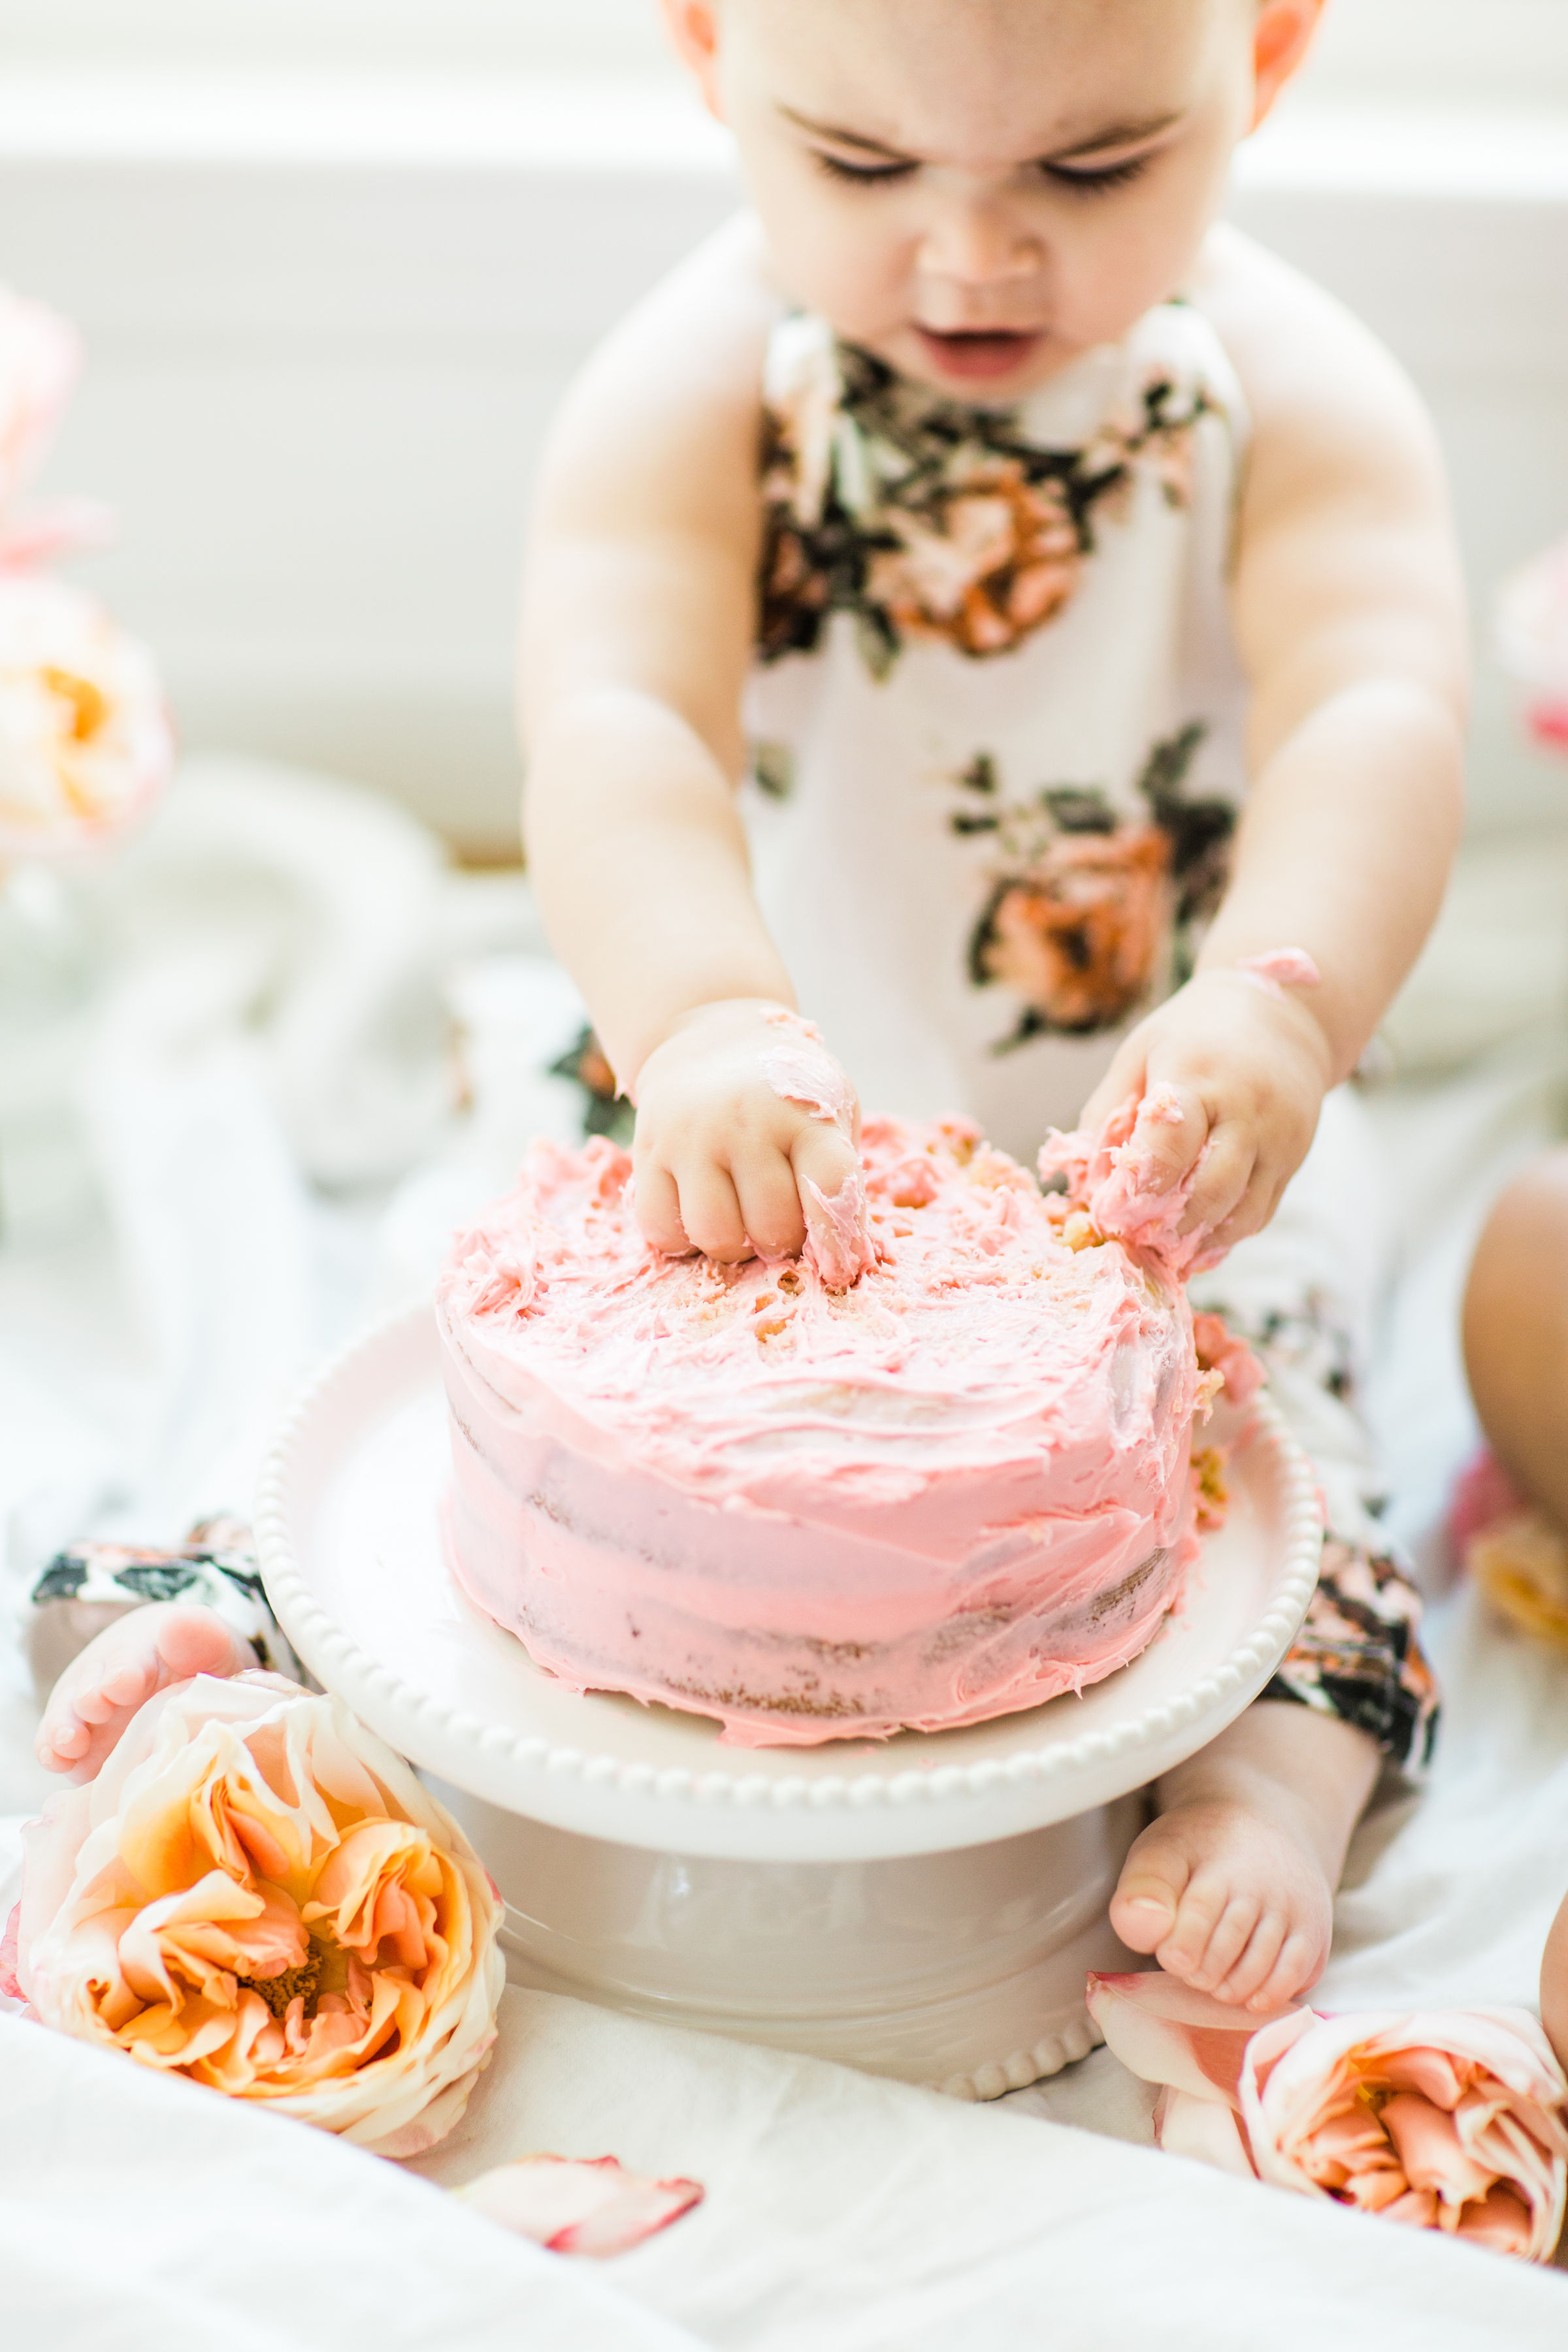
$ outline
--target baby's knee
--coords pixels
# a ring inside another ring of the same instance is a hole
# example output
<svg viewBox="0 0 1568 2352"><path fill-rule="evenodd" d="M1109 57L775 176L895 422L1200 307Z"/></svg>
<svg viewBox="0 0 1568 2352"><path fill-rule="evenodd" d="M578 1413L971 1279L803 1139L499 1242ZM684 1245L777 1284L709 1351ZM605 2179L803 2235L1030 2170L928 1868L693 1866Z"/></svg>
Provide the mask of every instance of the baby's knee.
<svg viewBox="0 0 1568 2352"><path fill-rule="evenodd" d="M1464 1315L1466 1351L1472 1377L1487 1378L1493 1354L1503 1349L1513 1358L1568 1334L1568 1146L1543 1155L1511 1181L1492 1207L1475 1253L1467 1288Z"/></svg>
<svg viewBox="0 0 1568 2352"><path fill-rule="evenodd" d="M1561 2062L1568 2067L1568 1896L1564 1897L1550 1933L1543 1957L1541 1983L1541 2005L1542 2024Z"/></svg>

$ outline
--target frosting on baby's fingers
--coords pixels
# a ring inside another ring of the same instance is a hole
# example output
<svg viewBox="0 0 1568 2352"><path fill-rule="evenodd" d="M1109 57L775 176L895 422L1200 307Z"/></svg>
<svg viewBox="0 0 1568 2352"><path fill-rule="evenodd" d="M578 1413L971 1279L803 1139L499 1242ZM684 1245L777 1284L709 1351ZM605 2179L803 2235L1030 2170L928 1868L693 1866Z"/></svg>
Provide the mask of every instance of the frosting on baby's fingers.
<svg viewBox="0 0 1568 2352"><path fill-rule="evenodd" d="M1086 1209L1096 1230L1142 1252L1174 1276L1185 1275L1196 1255L1204 1235L1184 1230L1188 1206L1206 1164L1210 1145L1206 1140L1182 1174L1152 1182L1147 1136L1187 1116L1175 1088L1158 1086L1143 1100L1122 1103L1095 1136L1081 1129L1066 1135L1052 1129L1042 1147L1037 1166L1044 1182L1065 1177L1068 1197Z"/></svg>
<svg viewBox="0 0 1568 2352"><path fill-rule="evenodd" d="M1321 984L1321 975L1313 959L1303 949L1285 947L1241 959L1235 970L1254 987L1280 999L1287 988L1294 986L1312 988Z"/></svg>

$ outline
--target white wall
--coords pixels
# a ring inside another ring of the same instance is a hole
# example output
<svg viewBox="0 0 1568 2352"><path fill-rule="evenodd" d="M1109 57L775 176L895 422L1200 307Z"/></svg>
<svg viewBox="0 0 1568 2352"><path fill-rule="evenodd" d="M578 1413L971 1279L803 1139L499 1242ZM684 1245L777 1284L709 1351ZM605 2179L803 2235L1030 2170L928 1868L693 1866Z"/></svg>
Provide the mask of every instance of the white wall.
<svg viewBox="0 0 1568 2352"><path fill-rule="evenodd" d="M507 73L579 72L641 79L672 76L651 0L0 0L0 57L12 62L92 68L211 68L276 71ZM1539 106L1568 103L1568 6L1563 0L1332 0L1304 87L1309 97L1406 104L1435 100Z"/></svg>
<svg viewBox="0 0 1568 2352"><path fill-rule="evenodd" d="M508 711L515 560L538 439L563 380L604 324L734 201L723 142L660 70L639 0L438 0L441 34L521 59L545 26L641 43L641 81L616 93L583 78L552 85L511 74L379 86L349 70L353 28L374 25L376 67L417 58L437 0L0 0L0 60L34 43L32 69L0 69L0 274L71 311L88 331L91 365L53 467L56 481L107 497L121 512L121 543L91 567L108 594L160 649L188 741L237 744L320 761L385 784L476 849L508 844L518 778ZM1482 608L1500 573L1568 522L1568 134L1563 117L1373 107L1366 89L1406 0L1340 0L1340 46L1318 60L1324 80L1245 160L1237 215L1348 298L1412 365L1436 406L1454 464L1468 554ZM1494 825L1559 811L1562 770L1523 751L1494 680L1484 697L1476 769L1482 817ZM337 74L294 80L156 73L162 42L188 68L201 30L213 47L197 63L257 61L262 31L336 43ZM1442 28L1502 22L1562 32L1568 0L1409 0L1428 29L1427 66L1443 63ZM142 28L138 77L68 70L71 43L99 69L130 21Z"/></svg>

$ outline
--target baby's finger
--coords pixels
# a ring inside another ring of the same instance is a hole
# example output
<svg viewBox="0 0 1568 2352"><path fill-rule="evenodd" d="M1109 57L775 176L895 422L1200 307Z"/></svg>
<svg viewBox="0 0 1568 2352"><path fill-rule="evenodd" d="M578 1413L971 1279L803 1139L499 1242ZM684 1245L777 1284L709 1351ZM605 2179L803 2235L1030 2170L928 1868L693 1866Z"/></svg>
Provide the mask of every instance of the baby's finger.
<svg viewBox="0 0 1568 2352"><path fill-rule="evenodd" d="M738 1263L754 1255L747 1235L734 1184L727 1170L709 1160L698 1160L677 1171L680 1223L690 1243L704 1255L720 1264Z"/></svg>
<svg viewBox="0 0 1568 2352"><path fill-rule="evenodd" d="M853 1285L868 1262L865 1191L858 1155L840 1129L816 1123L798 1134L791 1155L805 1221L821 1277L834 1286Z"/></svg>
<svg viewBox="0 0 1568 2352"><path fill-rule="evenodd" d="M1235 1122L1225 1122L1214 1130L1206 1154L1198 1171L1181 1228L1183 1234L1213 1230L1230 1219L1246 1195L1257 1165L1257 1145L1249 1129Z"/></svg>
<svg viewBox="0 0 1568 2352"><path fill-rule="evenodd" d="M679 1191L668 1171L650 1158L638 1164L636 1172L633 1206L638 1228L652 1247L672 1256L690 1255L693 1245L681 1223Z"/></svg>
<svg viewBox="0 0 1568 2352"><path fill-rule="evenodd" d="M1136 1170L1140 1190L1161 1193L1182 1181L1200 1156L1210 1135L1209 1113L1204 1099L1194 1088L1159 1083L1151 1072L1149 1087L1140 1105L1129 1146L1129 1165Z"/></svg>
<svg viewBox="0 0 1568 2352"><path fill-rule="evenodd" d="M792 1162L777 1150L768 1147L743 1160L731 1160L731 1171L746 1234L759 1255L769 1259L798 1255L805 1243L805 1228L797 1182Z"/></svg>
<svg viewBox="0 0 1568 2352"><path fill-rule="evenodd" d="M1267 1224L1275 1211L1283 1187L1258 1162L1242 1196L1229 1214L1213 1230L1213 1239L1226 1251Z"/></svg>
<svg viewBox="0 0 1568 2352"><path fill-rule="evenodd" d="M829 1201L837 1198L847 1182L853 1182L859 1173L858 1155L839 1126L815 1119L799 1129L791 1150L791 1160L803 1214L807 1213L811 1198L805 1186L808 1177Z"/></svg>
<svg viewBox="0 0 1568 2352"><path fill-rule="evenodd" d="M1078 1127L1085 1133L1096 1137L1110 1117L1123 1103L1142 1097L1145 1084L1145 1054L1133 1039L1121 1047L1105 1076L1088 1099L1079 1115Z"/></svg>

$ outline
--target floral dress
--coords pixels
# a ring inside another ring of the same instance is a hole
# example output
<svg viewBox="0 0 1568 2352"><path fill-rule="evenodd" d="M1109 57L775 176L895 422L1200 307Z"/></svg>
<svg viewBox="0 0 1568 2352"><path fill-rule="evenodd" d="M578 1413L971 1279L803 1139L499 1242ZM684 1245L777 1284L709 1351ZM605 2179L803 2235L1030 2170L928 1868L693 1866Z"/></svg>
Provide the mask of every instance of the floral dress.
<svg viewBox="0 0 1568 2352"><path fill-rule="evenodd" d="M1172 301L1013 406L961 404L902 378L809 315L782 320L766 354L762 480L764 517L755 658L745 709L753 758L745 797L760 902L807 1014L819 1021L870 1106L910 1118L963 1109L1027 1164L1049 1126L1071 1126L1129 1025L1188 977L1204 928L1222 897L1246 775L1242 747L1246 687L1229 626L1227 577L1247 421L1239 385L1214 328L1194 305ZM1321 1139L1274 1223L1194 1290L1260 1352L1276 1398L1318 1467L1331 1521L1320 1585L1300 1637L1265 1696L1296 1700L1367 1728L1396 1765L1418 1769L1431 1749L1436 1694L1415 1637L1419 1601L1380 1532L1377 1470L1355 1404L1355 1358L1374 1276L1363 1246L1367 1166L1353 1102L1341 1094L1327 1104Z"/></svg>

